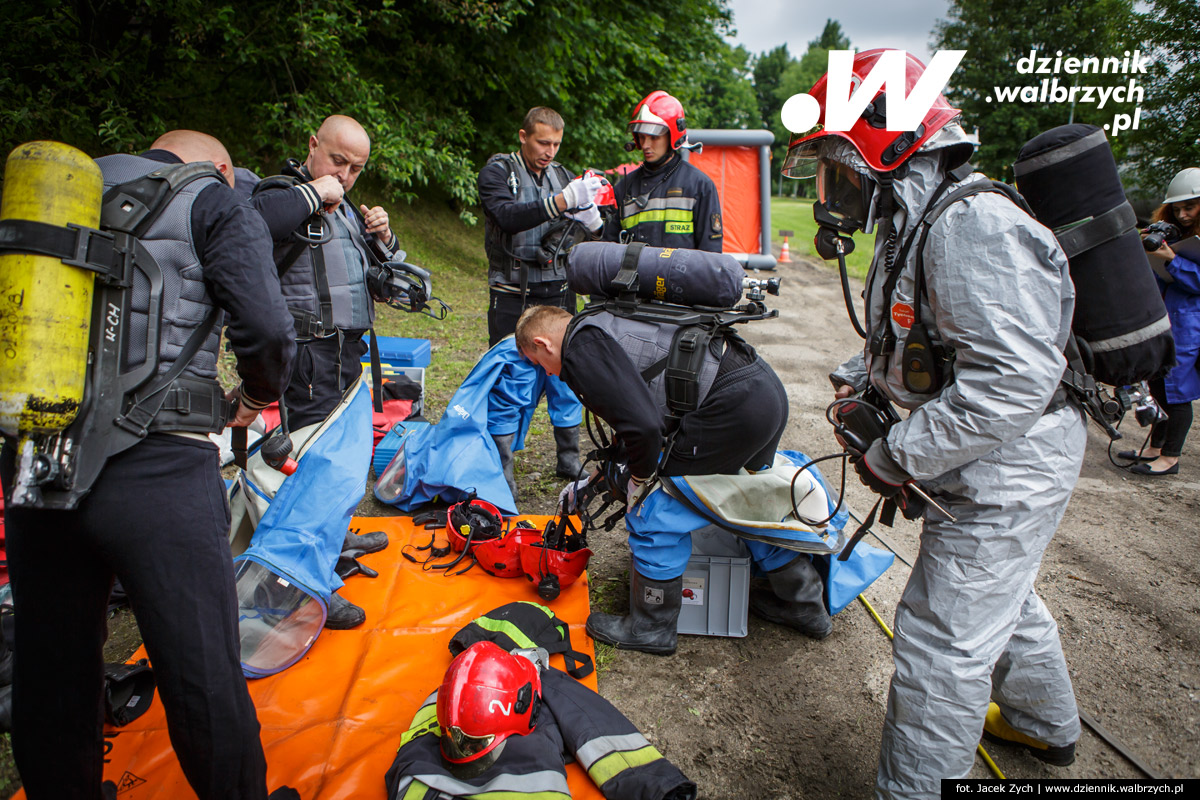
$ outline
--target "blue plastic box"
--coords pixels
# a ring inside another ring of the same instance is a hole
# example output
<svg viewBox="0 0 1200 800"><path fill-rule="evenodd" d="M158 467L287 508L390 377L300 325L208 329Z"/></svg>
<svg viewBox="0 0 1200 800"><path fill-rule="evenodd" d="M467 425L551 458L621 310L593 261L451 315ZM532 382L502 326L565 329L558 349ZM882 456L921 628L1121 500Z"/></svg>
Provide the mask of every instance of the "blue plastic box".
<svg viewBox="0 0 1200 800"><path fill-rule="evenodd" d="M398 368L405 367L428 367L431 362L431 350L430 341L425 339L415 339L396 337L378 337L378 343L381 362Z"/></svg>

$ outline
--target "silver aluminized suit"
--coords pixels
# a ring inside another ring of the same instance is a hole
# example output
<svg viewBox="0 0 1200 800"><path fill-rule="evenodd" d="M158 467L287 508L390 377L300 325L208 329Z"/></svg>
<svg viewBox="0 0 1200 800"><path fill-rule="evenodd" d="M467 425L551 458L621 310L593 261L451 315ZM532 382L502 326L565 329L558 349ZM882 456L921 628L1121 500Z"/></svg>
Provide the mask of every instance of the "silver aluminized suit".
<svg viewBox="0 0 1200 800"><path fill-rule="evenodd" d="M1077 708L1054 620L1033 588L1042 556L1059 523L1079 475L1086 437L1083 417L1073 404L1044 415L1066 365L1061 350L1069 334L1075 298L1066 259L1051 233L1000 194L982 192L952 204L931 229L924 259L927 291L921 316L956 353L952 381L932 396L909 393L901 380L901 352L909 321L905 314L884 313L884 237L879 235L868 284L868 329L891 323L899 343L891 356L856 356L833 373L834 383L863 388L868 380L911 414L888 433L887 444L896 463L934 492L958 521L925 520L918 556L895 616L894 662L877 777L878 798L937 798L941 779L967 776L991 696L1014 728L1054 746L1073 744L1080 732ZM910 159L911 173L895 183L898 242L904 243L945 175L936 157L923 151ZM913 302L916 244L904 262L892 304Z"/></svg>

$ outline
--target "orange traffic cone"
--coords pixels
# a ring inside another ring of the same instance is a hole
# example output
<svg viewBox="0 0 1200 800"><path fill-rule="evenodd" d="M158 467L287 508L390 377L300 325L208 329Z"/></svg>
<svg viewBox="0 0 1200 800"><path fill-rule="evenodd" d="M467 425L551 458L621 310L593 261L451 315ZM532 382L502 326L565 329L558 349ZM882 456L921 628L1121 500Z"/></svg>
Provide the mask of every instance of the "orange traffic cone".
<svg viewBox="0 0 1200 800"><path fill-rule="evenodd" d="M780 263L792 263L790 257L788 239L785 235L783 241L779 262Z"/></svg>

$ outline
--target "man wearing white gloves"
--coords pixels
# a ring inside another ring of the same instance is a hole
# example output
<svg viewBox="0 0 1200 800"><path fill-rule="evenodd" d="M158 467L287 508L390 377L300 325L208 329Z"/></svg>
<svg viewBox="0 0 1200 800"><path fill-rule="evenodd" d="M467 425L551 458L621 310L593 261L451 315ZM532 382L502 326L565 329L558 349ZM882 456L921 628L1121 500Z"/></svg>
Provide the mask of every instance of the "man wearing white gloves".
<svg viewBox="0 0 1200 800"><path fill-rule="evenodd" d="M517 320L524 309L533 305L551 305L575 312L575 295L568 290L565 267L567 252L574 238L597 235L603 226L593 199L602 182L597 176L572 179L567 170L554 160L562 141L564 124L560 114L547 107L534 107L526 115L519 133L520 149L514 153L492 155L478 176L478 186L485 215L485 244L489 265L489 293L488 326L489 348L514 332ZM555 377L546 386L548 409L555 432L558 475L574 479L580 472L578 430L583 412L575 396ZM513 435L493 435L510 488L516 498L511 449Z"/></svg>

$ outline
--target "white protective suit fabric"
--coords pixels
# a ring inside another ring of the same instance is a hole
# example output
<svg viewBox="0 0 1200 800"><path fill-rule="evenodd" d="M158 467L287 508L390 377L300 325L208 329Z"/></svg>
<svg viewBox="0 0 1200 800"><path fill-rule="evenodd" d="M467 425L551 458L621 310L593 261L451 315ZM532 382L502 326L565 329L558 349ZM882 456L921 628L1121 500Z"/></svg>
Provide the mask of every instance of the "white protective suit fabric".
<svg viewBox="0 0 1200 800"><path fill-rule="evenodd" d="M877 778L879 798L939 798L941 779L967 776L991 696L1016 729L1055 746L1068 745L1079 737L1078 714L1055 623L1033 588L1044 551L1060 521L1079 474L1086 438L1082 414L1072 405L1044 415L1066 365L1061 350L1069 334L1075 298L1066 259L1052 234L1002 195L984 192L954 203L932 226L925 251L926 294L921 316L956 353L952 380L934 395L907 392L901 378L901 352L912 316L894 308L914 302L916 246L908 253L889 308L884 297L886 230L879 231L868 287L868 334L881 324L892 325L898 347L888 356L857 355L837 370L833 379L860 389L869 381L911 414L888 433L888 448L899 465L929 488L958 521L925 521L918 558L895 615L894 662ZM923 152L910 160L909 174L896 182L896 252L914 229L945 175L937 158Z"/></svg>

